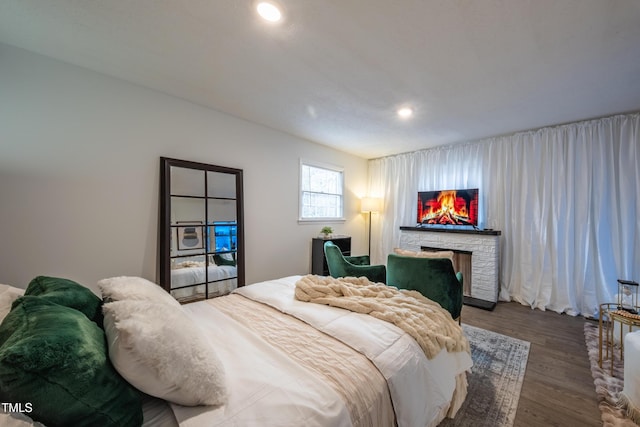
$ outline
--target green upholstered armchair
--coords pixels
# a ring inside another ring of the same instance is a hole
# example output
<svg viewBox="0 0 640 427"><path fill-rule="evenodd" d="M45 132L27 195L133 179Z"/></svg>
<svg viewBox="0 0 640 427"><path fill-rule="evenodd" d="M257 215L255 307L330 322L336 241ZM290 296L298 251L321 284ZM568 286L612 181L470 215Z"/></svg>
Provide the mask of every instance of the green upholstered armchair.
<svg viewBox="0 0 640 427"><path fill-rule="evenodd" d="M324 251L330 275L335 278L344 277L359 277L363 276L367 277L370 281L375 282L385 283L386 277L386 269L384 265L370 265L369 255L350 257L345 257L339 247L330 241L324 242Z"/></svg>
<svg viewBox="0 0 640 427"><path fill-rule="evenodd" d="M455 273L450 258L426 258L389 254L387 262L387 285L394 286L400 289L416 290L426 297L438 303L451 314L453 319L460 319L463 302L463 283L462 273Z"/></svg>

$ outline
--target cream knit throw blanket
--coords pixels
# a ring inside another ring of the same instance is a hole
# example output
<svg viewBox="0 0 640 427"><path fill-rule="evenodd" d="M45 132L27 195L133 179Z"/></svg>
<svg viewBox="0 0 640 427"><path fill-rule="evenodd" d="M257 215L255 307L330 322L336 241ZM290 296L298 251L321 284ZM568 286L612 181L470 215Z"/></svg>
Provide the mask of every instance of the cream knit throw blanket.
<svg viewBox="0 0 640 427"><path fill-rule="evenodd" d="M365 277L350 277L336 278L311 275L306 275L296 283L295 296L298 300L328 305L366 314L394 324L414 338L429 359L435 357L443 348L450 352L465 351L469 352L469 344L460 327L440 305L416 291L402 290L379 283L373 283Z"/></svg>

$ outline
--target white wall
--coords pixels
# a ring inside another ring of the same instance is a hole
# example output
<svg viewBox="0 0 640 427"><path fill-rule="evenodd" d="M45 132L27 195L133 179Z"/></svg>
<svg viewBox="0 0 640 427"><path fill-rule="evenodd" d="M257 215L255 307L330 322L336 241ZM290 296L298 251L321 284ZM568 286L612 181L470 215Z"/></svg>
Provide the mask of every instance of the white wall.
<svg viewBox="0 0 640 427"><path fill-rule="evenodd" d="M309 272L311 240L324 224L298 224L298 171L300 158L344 166L346 182L346 223L333 225L336 232L353 236L353 254L367 253L366 219L359 212L359 198L366 192L367 161L363 159L166 95L5 45L0 46L0 282L25 287L34 276L42 274L72 278L96 290L95 282L101 278L119 275L136 275L156 280L159 161L160 155L244 169L247 282Z"/></svg>

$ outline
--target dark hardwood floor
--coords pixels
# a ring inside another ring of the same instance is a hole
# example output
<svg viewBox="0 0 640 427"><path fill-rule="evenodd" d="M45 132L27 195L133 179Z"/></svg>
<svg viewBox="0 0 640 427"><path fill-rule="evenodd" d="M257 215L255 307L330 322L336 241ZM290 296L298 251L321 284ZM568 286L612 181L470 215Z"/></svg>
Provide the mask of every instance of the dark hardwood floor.
<svg viewBox="0 0 640 427"><path fill-rule="evenodd" d="M515 302L500 302L492 312L464 305L461 322L531 342L527 367L514 425L515 427L550 426L602 426L583 333L585 318L558 314L554 312L535 310Z"/></svg>

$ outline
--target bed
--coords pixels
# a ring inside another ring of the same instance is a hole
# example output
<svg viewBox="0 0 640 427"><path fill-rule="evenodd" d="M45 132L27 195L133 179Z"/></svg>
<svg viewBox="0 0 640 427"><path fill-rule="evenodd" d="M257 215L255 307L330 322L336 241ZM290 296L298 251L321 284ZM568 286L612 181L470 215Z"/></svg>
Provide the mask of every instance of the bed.
<svg viewBox="0 0 640 427"><path fill-rule="evenodd" d="M87 318L96 334L103 328L107 344L104 352L125 386L144 398L138 419L129 419L134 410L121 410L130 404L126 402L102 410L108 417L123 416L129 425L198 427L203 426L435 426L446 416L453 416L466 396L466 374L472 364L467 345L464 351L439 350L428 357L420 343L400 327L374 316L333 306L302 301L297 297L300 285L308 276L292 276L238 288L229 295L180 306L161 288L141 278L122 277L106 279L99 284L103 297L98 306L87 292L69 303L69 287L44 286L34 292L30 283L21 302L15 304L0 326L0 391L2 399L12 398L4 387L7 367L6 351L8 330L16 326L17 312L29 303L38 309L56 309L56 317L72 316L75 322ZM30 397L34 412L18 414L0 413L2 425L32 425L27 417L42 418L35 398L45 398L37 388L29 397L15 393L25 401ZM17 297L14 290L12 297L0 292L0 310ZM450 317L446 328L460 328ZM55 282L54 278L40 278L41 282ZM91 394L94 390L89 389L79 395ZM128 394L119 390L117 396ZM116 425L126 425L122 419Z"/></svg>

